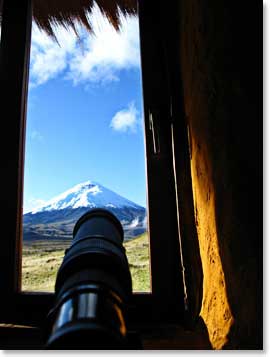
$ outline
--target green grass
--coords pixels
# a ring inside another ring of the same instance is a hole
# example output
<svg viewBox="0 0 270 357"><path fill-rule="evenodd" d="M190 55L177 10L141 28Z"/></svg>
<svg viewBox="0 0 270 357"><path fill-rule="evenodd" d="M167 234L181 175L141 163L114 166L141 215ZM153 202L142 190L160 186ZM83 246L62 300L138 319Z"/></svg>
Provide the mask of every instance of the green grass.
<svg viewBox="0 0 270 357"><path fill-rule="evenodd" d="M65 249L70 246L70 241L61 239L62 240L44 240L32 242L28 241L24 242L23 248L22 271L22 291L54 291L54 287L56 275L64 256ZM148 249L149 246L147 233L146 233L128 242L124 243L129 263L133 285L133 291L140 292L150 292L149 252Z"/></svg>
<svg viewBox="0 0 270 357"><path fill-rule="evenodd" d="M150 292L150 277L149 254L149 242L147 233L144 234L124 244L126 251L127 256L132 277L133 291L140 292Z"/></svg>

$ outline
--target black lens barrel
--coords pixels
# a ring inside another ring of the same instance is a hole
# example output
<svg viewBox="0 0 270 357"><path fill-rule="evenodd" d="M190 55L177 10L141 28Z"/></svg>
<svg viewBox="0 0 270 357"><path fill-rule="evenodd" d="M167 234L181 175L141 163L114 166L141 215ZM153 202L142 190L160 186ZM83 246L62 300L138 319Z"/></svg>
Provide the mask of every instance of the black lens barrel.
<svg viewBox="0 0 270 357"><path fill-rule="evenodd" d="M55 304L49 315L50 335L46 346L51 349L117 349L126 348L126 343L125 306L132 293L132 283L127 259L123 245L123 229L118 219L109 211L102 209L93 209L82 216L77 222L73 231L73 239L70 248L66 250L65 256L57 274L55 289Z"/></svg>

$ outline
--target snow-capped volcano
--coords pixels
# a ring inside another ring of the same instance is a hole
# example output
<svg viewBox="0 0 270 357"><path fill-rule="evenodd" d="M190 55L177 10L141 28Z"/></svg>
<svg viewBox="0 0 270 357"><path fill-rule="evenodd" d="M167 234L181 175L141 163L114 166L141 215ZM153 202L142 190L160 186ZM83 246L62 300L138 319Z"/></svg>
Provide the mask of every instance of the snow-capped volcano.
<svg viewBox="0 0 270 357"><path fill-rule="evenodd" d="M48 239L71 238L74 225L81 215L92 208L105 208L114 213L121 222L124 229L126 239L132 238L146 231L146 212L145 208L121 196L96 182L88 181L76 185L70 189L51 199L32 211L23 215L24 227L24 239Z"/></svg>
<svg viewBox="0 0 270 357"><path fill-rule="evenodd" d="M97 208L95 207L120 208L127 207L140 208L140 206L121 196L99 184L95 182L91 181L86 181L86 182L78 184L70 189L57 196L41 205L36 209L30 212L33 214L40 212L56 210L60 210L68 208L76 209L82 207Z"/></svg>

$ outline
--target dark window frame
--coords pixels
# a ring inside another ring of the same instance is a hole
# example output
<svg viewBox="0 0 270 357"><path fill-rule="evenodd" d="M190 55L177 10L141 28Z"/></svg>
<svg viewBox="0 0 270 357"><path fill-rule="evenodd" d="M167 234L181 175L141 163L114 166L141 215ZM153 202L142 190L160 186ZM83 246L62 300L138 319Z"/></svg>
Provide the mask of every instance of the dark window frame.
<svg viewBox="0 0 270 357"><path fill-rule="evenodd" d="M159 7L153 8L147 1L139 1L139 13L145 122L146 157L147 167L148 204L150 239L151 277L152 293L134 293L127 316L131 322L154 321L181 322L184 315L184 287L182 281L179 220L179 208L183 209L179 195L181 177L186 175L190 179L189 155L185 122L181 118L183 134L186 139L182 145L184 157L181 174L177 173L175 162L175 147L179 147L179 141L174 134L174 122L172 112L173 97L172 92L173 87L168 72L169 61L166 57L167 48L159 40L163 38ZM35 326L40 325L52 305L54 293L33 293L21 292L22 212L22 204L24 156L28 76L29 69L32 15L32 7L31 0L13 1L4 0L0 54L0 84L3 91L1 112L9 114L9 119L4 120L4 135L8 143L8 148L1 142L2 166L5 170L5 176L1 178L5 189L3 193L3 204L6 208L3 217L0 258L0 292L3 299L0 308L0 322L29 324ZM183 198L192 203L191 181L188 194L183 193ZM191 203L186 215L193 216L193 207ZM184 118L182 108L178 114ZM185 227L185 221L181 220L181 227Z"/></svg>

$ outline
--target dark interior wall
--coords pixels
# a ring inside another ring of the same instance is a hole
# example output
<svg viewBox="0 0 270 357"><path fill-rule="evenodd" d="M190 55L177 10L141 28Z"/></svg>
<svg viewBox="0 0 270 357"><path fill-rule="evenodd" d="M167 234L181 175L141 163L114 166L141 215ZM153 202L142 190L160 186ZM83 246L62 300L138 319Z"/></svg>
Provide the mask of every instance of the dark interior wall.
<svg viewBox="0 0 270 357"><path fill-rule="evenodd" d="M260 15L259 5L228 1L177 0L179 7L179 32L177 36L177 45L181 50L181 69L185 112L189 128L192 178L196 224L203 270L203 297L201 314L208 331L213 348L262 348L262 212L261 208L262 188L262 131L260 71L261 32L258 24Z"/></svg>
<svg viewBox="0 0 270 357"><path fill-rule="evenodd" d="M179 4L179 43L181 51L181 67L185 113L189 127L192 177L195 216L203 268L203 297L201 315L207 327L211 343L214 348L262 348L262 174L262 141L261 80L261 44L262 40L260 22L262 14L260 5L254 2L217 1L181 0Z"/></svg>

